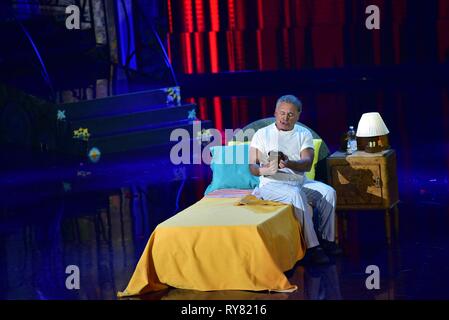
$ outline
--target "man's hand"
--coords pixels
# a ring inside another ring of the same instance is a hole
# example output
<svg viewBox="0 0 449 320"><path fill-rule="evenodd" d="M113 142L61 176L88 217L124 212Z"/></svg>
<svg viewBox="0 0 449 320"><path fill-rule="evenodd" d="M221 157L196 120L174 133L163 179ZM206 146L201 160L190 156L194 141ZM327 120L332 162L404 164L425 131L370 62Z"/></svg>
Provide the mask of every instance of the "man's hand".
<svg viewBox="0 0 449 320"><path fill-rule="evenodd" d="M287 156L285 155L284 154L284 158L282 161L281 159L279 163L279 167L280 169L287 168L288 168L288 164L289 160Z"/></svg>
<svg viewBox="0 0 449 320"><path fill-rule="evenodd" d="M278 168L278 165L276 160L273 160L268 163L268 166L260 167L259 170L259 174L262 176L269 176L273 175L277 172Z"/></svg>
<svg viewBox="0 0 449 320"><path fill-rule="evenodd" d="M285 160L284 158L281 162L280 160L279 166L282 170L282 168L287 168L297 172L307 172L311 170L312 165L314 157L314 151L312 148L308 148L301 151L300 156L300 160L289 160L285 155Z"/></svg>

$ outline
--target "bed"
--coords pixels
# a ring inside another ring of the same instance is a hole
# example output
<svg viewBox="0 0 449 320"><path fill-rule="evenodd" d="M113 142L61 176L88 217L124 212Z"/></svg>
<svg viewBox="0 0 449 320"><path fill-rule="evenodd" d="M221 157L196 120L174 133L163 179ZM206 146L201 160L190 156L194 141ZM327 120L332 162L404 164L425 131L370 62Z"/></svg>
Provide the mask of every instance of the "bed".
<svg viewBox="0 0 449 320"><path fill-rule="evenodd" d="M248 144L218 147L213 153L211 167L213 171L213 179L205 195L201 200L158 225L150 237L128 285L124 291L117 293L119 297L139 295L172 287L182 289L206 291L225 290L236 290L292 292L298 288L289 282L284 272L290 270L305 255L305 243L291 204L260 200L250 194L258 182L249 172L247 163L228 165L216 165L218 158L228 157L228 151L243 148L248 155Z"/></svg>
<svg viewBox="0 0 449 320"><path fill-rule="evenodd" d="M289 270L304 256L305 246L291 205L259 200L248 195L251 190L221 190L217 192L213 192L196 203L157 226L150 238L138 263L135 271L125 291L119 293L119 297L138 295L171 287L204 291L223 290L240 290L290 292L297 289L295 285L290 284L283 272Z"/></svg>

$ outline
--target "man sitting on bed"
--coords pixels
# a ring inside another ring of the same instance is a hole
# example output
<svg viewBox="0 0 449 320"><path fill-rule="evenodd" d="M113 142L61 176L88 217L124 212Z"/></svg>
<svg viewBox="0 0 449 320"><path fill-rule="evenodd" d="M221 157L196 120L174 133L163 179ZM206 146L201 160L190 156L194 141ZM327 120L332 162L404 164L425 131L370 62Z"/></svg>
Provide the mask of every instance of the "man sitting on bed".
<svg viewBox="0 0 449 320"><path fill-rule="evenodd" d="M290 203L294 206L296 216L302 227L307 249L306 258L315 264L324 264L329 262L328 255L337 255L341 253L341 249L335 244L335 222L336 193L333 188L321 182L307 179L304 173L310 171L314 156L314 148L312 135L310 131L296 124L302 111L302 104L295 96L287 95L279 98L276 104L275 115L275 123L260 129L253 136L250 147L250 170L253 175L260 176L259 186L255 189L253 194L261 199ZM317 234L314 229L312 209L310 205L314 207L318 213L318 219Z"/></svg>

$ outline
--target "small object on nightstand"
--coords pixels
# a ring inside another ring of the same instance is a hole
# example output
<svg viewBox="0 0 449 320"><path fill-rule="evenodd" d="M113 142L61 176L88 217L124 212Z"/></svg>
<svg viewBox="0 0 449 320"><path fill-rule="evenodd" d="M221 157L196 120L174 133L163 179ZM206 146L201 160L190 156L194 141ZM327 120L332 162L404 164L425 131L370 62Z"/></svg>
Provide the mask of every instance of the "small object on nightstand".
<svg viewBox="0 0 449 320"><path fill-rule="evenodd" d="M347 142L346 153L349 154L353 154L356 150L357 152L357 145L356 134L352 125L351 127L350 125L349 130L347 133Z"/></svg>

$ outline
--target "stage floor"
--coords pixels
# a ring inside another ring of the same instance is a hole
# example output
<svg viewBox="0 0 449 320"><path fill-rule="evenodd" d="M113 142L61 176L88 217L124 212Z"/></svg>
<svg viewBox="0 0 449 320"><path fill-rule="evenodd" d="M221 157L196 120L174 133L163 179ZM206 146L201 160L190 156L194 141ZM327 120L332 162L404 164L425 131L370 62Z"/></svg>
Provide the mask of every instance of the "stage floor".
<svg viewBox="0 0 449 320"><path fill-rule="evenodd" d="M1 200L0 249L0 299L116 299L116 293L126 287L150 234L156 225L200 199L211 178L210 168L205 165L173 166L166 152L159 147L158 151L130 153L113 157L105 155L98 164L87 163L79 164L40 160L39 166L3 170L0 188ZM399 234L390 247L386 244L383 213L369 212L349 212L346 239L341 240L346 255L337 258L328 265L318 267L300 263L287 273L289 280L300 288L292 294L259 292L200 292L172 289L144 296L140 299L402 299L449 299L449 271L449 209L449 193L447 172L442 171L436 176L433 168L415 173L412 179L399 162L398 171L401 200L399 207L400 223ZM380 268L380 290L368 290L365 285L366 269L371 264ZM65 285L68 275L65 268L70 265L78 266L80 271L80 289L68 290Z"/></svg>

